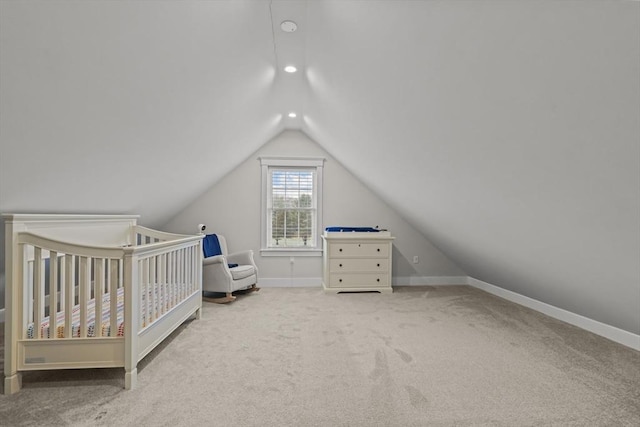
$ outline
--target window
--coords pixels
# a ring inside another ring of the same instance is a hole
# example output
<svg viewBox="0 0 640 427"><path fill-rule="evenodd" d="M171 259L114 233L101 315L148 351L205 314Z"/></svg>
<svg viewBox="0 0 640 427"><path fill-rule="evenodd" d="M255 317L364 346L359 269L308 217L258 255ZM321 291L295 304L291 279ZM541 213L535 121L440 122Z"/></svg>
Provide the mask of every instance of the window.
<svg viewBox="0 0 640 427"><path fill-rule="evenodd" d="M283 158L261 157L262 179L262 255L286 256L295 255L321 256L320 232L322 225L322 174L324 158Z"/></svg>

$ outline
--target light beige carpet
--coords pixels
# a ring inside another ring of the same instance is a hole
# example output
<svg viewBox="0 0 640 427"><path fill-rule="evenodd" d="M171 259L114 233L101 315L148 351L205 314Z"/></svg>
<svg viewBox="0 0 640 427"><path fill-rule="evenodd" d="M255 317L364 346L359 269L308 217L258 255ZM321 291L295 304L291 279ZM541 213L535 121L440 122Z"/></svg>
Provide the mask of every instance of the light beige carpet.
<svg viewBox="0 0 640 427"><path fill-rule="evenodd" d="M358 294L325 295L318 288L266 288L225 305L204 303L203 318L186 323L140 364L137 390L123 391L123 370L115 369L25 373L23 390L13 396L0 396L0 425L219 426L640 426L640 353L467 286L451 287L398 287L392 295Z"/></svg>

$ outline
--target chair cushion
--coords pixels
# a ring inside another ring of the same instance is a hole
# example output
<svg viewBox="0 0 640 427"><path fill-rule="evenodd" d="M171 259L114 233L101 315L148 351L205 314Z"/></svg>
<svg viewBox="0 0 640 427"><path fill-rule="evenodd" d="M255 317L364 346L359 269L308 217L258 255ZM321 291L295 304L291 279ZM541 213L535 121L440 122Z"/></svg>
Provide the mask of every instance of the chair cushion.
<svg viewBox="0 0 640 427"><path fill-rule="evenodd" d="M239 265L239 266L231 268L230 269L230 270L233 280L238 280L246 278L254 274L255 274L255 270L253 266L251 265Z"/></svg>

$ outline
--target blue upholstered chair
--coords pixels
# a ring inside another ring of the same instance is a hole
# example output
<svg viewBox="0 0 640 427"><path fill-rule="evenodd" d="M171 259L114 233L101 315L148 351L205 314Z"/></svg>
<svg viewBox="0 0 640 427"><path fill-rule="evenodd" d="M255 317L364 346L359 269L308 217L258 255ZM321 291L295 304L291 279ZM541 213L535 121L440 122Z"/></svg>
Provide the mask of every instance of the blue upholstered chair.
<svg viewBox="0 0 640 427"><path fill-rule="evenodd" d="M226 239L221 235L210 234L206 236L203 241L204 256L203 263L203 300L218 303L227 303L235 300L234 292L240 293L253 292L259 290L257 284L258 270L253 258L253 251L249 250L228 254ZM223 295L207 296L208 293L225 294Z"/></svg>

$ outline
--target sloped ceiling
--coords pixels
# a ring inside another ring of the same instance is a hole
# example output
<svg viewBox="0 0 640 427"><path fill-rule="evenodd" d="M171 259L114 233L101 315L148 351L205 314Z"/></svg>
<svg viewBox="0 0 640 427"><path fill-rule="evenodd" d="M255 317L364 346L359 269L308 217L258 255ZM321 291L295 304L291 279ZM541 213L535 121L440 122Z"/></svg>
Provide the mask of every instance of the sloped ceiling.
<svg viewBox="0 0 640 427"><path fill-rule="evenodd" d="M0 211L113 212L141 213L144 225L161 225L284 128L302 129L396 209L471 276L635 333L640 333L640 8L639 2L453 1L301 1L121 2L20 1L0 3ZM282 33L278 25L287 18L300 24L296 33ZM280 69L293 62L301 71L288 76ZM290 110L299 113L295 120L285 116Z"/></svg>
<svg viewBox="0 0 640 427"><path fill-rule="evenodd" d="M143 214L145 224L160 225L286 126L278 108L281 97L275 65L269 2L87 1L1 1L1 157L0 208L5 211L132 212Z"/></svg>

